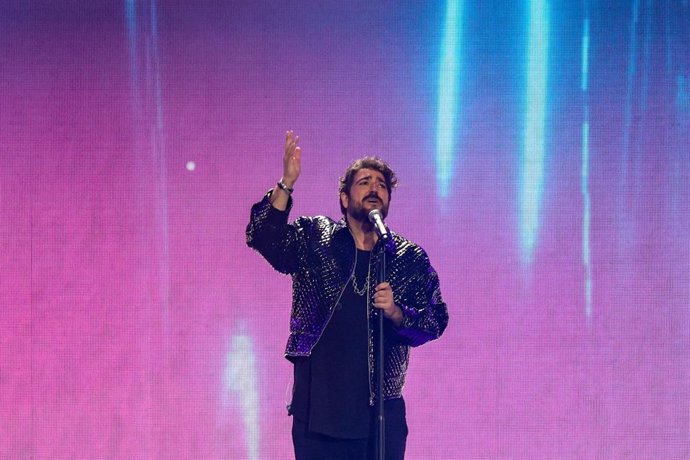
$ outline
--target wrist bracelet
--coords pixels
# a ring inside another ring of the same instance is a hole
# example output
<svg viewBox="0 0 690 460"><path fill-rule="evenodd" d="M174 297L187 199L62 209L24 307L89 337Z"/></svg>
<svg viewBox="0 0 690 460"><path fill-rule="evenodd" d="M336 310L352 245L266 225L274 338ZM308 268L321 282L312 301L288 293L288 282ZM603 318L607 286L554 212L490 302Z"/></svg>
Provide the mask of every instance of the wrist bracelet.
<svg viewBox="0 0 690 460"><path fill-rule="evenodd" d="M294 191L294 189L286 185L281 178L277 183L278 187L284 191L289 195Z"/></svg>

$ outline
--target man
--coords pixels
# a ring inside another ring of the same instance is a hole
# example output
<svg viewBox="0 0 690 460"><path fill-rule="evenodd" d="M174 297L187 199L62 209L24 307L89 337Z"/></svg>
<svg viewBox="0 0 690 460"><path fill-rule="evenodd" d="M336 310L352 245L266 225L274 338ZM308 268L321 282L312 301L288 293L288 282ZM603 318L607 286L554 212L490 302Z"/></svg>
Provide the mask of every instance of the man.
<svg viewBox="0 0 690 460"><path fill-rule="evenodd" d="M379 311L384 317L384 365L385 449L387 459L403 459L407 434L404 401L401 394L407 370L410 346L417 346L442 335L448 321L448 313L440 292L438 278L423 249L393 232L385 245L368 219L369 212L377 208L385 218L388 212L392 190L397 186L397 178L389 166L378 158L366 157L353 163L340 180L340 206L344 217L338 223L325 216L301 217L289 225L288 216L292 203L291 195L301 171L301 148L297 146L299 137L287 131L281 180L262 200L253 206L246 234L248 245L258 251L278 271L293 276L293 301L286 357L294 363L294 387L289 412L293 417L293 443L297 460L328 459L373 459L376 428L374 405L380 393L377 383L375 344L378 339L377 319ZM386 282L377 282L381 251L385 251Z"/></svg>

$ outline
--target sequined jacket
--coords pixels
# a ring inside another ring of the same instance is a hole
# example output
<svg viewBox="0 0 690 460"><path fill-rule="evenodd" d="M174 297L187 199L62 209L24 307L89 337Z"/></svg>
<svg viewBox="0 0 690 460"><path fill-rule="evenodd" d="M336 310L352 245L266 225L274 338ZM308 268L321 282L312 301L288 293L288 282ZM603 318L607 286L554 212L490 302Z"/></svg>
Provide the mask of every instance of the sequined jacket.
<svg viewBox="0 0 690 460"><path fill-rule="evenodd" d="M292 203L290 198L286 211L279 211L269 203L270 191L261 201L253 205L246 233L247 245L256 250L279 272L291 275L293 283L290 331L285 353L286 359L309 356L329 321L354 270L356 253L354 239L344 220L336 221L324 216L301 217L291 224L287 222ZM390 283L394 296L394 302L403 310L402 324L397 328L389 321L385 320L384 345L384 399L400 398L408 366L410 346L418 346L441 335L446 327L448 320L447 308L441 297L437 273L430 264L427 254L422 248L393 232L392 237L386 245L386 280ZM376 358L374 348L377 333L375 308L369 308L369 356L370 404L374 404L377 395L375 381ZM378 266L379 252L373 251L371 261L373 267Z"/></svg>

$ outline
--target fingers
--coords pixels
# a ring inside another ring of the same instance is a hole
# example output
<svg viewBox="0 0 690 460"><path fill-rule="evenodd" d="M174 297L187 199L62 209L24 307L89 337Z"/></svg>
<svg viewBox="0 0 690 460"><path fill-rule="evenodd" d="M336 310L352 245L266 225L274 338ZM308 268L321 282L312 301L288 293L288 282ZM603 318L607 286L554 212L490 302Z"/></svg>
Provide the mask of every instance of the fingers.
<svg viewBox="0 0 690 460"><path fill-rule="evenodd" d="M286 131L285 146L285 150L283 160L283 180L286 185L292 187L299 177L301 169L301 149L298 145L299 140L299 136L295 135L294 131L290 130Z"/></svg>
<svg viewBox="0 0 690 460"><path fill-rule="evenodd" d="M297 145L299 140L299 136L294 134L294 131L290 130L286 132L285 149L285 154L287 158L294 157L297 153L301 153L301 149Z"/></svg>
<svg viewBox="0 0 690 460"><path fill-rule="evenodd" d="M393 292L391 287L389 283L385 282L378 284L375 288L375 292L373 296L374 306L378 308L386 310L391 308L394 304L393 297Z"/></svg>
<svg viewBox="0 0 690 460"><path fill-rule="evenodd" d="M384 317L392 321L395 326L399 328L403 320L403 311L395 304L392 289L389 283L386 282L376 285L373 303L374 307L382 311Z"/></svg>
<svg viewBox="0 0 690 460"><path fill-rule="evenodd" d="M295 135L293 130L289 130L287 131L286 132L286 145L294 140L293 138L297 138L300 137Z"/></svg>
<svg viewBox="0 0 690 460"><path fill-rule="evenodd" d="M383 283L379 283L375 288L376 292L381 291L387 290L391 292L392 294L392 289L390 285L390 283L386 282L381 282Z"/></svg>

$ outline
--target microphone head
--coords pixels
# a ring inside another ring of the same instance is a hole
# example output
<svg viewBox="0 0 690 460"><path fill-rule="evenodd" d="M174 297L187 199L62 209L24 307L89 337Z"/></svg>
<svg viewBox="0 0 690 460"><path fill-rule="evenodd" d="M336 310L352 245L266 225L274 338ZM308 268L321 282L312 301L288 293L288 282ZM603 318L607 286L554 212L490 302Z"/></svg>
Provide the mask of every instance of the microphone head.
<svg viewBox="0 0 690 460"><path fill-rule="evenodd" d="M375 228L377 233L382 240L388 240L390 236L389 232L383 220L383 216L379 209L373 209L368 215L369 220Z"/></svg>
<svg viewBox="0 0 690 460"><path fill-rule="evenodd" d="M382 222L383 218L382 213L377 209L373 209L368 215L368 216L369 221L373 224L377 224L376 223L379 218Z"/></svg>

